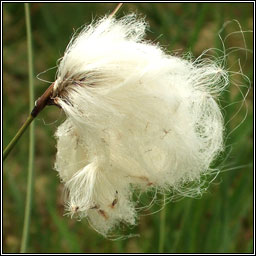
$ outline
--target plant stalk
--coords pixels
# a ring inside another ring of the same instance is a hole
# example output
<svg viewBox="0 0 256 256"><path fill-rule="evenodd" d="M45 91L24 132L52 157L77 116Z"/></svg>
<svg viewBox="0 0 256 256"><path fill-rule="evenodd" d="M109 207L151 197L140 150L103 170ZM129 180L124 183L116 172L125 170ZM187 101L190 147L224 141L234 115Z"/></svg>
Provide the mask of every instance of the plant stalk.
<svg viewBox="0 0 256 256"><path fill-rule="evenodd" d="M36 104L30 115L14 137L4 150L3 155L3 161L4 161L18 141L27 128L34 119L44 108L49 102L51 106L50 99L51 97L54 84L53 82L44 93L36 102ZM109 16L109 17L113 17L116 14L123 4L124 3L119 3L113 11Z"/></svg>
<svg viewBox="0 0 256 256"><path fill-rule="evenodd" d="M29 115L29 116L25 122L14 137L4 150L3 155L3 160L5 160L8 155L13 148L16 144L19 139L25 131L26 129L34 119L35 118L31 115Z"/></svg>
<svg viewBox="0 0 256 256"><path fill-rule="evenodd" d="M54 85L54 84L55 83L51 84L43 94L36 102L35 106L34 107L34 101L31 101L30 104L30 108L33 108L30 115L11 141L4 150L3 155L3 160L5 160L22 135L34 119L44 108L48 103L51 97L52 91L52 89Z"/></svg>
<svg viewBox="0 0 256 256"><path fill-rule="evenodd" d="M29 136L29 147L28 170L27 184L26 199L24 218L24 222L21 244L20 253L26 253L27 251L28 240L29 236L29 232L31 213L33 194L33 185L34 167L35 145L35 138L34 129L35 127L33 122L30 127ZM33 56L31 28L30 16L29 3L24 3L25 11L26 24L27 36L28 59L29 81L29 106L31 110L34 106L34 97L33 74L34 74L33 67ZM32 122L33 118L29 118L30 122L28 124ZM28 116L33 117L33 115Z"/></svg>
<svg viewBox="0 0 256 256"><path fill-rule="evenodd" d="M109 16L111 18L116 14L123 4L124 3L119 3Z"/></svg>
<svg viewBox="0 0 256 256"><path fill-rule="evenodd" d="M165 205L165 195L163 195L163 208L160 213L160 221L159 238L159 253L163 253L164 251L165 234L165 229L166 211L166 207L164 207Z"/></svg>

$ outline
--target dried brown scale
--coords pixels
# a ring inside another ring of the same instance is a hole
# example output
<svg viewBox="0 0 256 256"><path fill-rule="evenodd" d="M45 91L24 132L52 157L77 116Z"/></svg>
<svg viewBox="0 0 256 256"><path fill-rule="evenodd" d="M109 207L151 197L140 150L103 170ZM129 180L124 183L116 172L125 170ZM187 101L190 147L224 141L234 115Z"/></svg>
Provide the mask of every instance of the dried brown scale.
<svg viewBox="0 0 256 256"><path fill-rule="evenodd" d="M96 205L90 208L91 209L99 209L99 206Z"/></svg>
<svg viewBox="0 0 256 256"><path fill-rule="evenodd" d="M116 205L118 201L117 197L116 199L114 199L111 205L111 208L114 208L115 204Z"/></svg>
<svg viewBox="0 0 256 256"><path fill-rule="evenodd" d="M112 209L113 209L118 202L118 197L117 199L118 195L118 191L116 191L115 198L110 206Z"/></svg>
<svg viewBox="0 0 256 256"><path fill-rule="evenodd" d="M106 221L108 218L109 218L107 214L105 213L106 212L100 209L98 211L100 215L104 217Z"/></svg>

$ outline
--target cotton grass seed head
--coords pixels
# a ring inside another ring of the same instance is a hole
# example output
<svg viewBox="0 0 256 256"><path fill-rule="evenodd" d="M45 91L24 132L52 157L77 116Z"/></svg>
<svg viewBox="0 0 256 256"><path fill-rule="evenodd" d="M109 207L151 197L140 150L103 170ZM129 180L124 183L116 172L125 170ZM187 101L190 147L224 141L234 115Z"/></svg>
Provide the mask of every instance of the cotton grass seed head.
<svg viewBox="0 0 256 256"><path fill-rule="evenodd" d="M148 191L154 189L162 191L176 191L182 194L189 195L199 191L197 187L187 187L191 182L200 186L200 177L211 172L210 165L223 149L223 117L216 101L219 94L228 83L227 74L216 61L201 58L194 60L169 55L160 46L145 39L145 30L147 26L144 19L139 19L133 13L120 19L105 17L84 28L80 33L72 38L59 65L53 95L54 100L63 110L68 118L56 130L57 145L57 153L55 167L65 185L67 198L67 210L73 216L86 217L94 228L102 234L107 235L122 222L134 225L136 220L135 202L131 201L134 190Z"/></svg>

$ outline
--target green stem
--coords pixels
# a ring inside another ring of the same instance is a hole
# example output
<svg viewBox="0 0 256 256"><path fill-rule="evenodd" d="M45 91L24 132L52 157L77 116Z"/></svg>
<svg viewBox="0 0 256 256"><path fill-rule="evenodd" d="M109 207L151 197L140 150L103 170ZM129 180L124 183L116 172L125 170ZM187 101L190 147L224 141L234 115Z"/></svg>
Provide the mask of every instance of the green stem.
<svg viewBox="0 0 256 256"><path fill-rule="evenodd" d="M50 85L40 98L39 97L35 104L34 109L33 106L33 102L34 96L33 87L32 85L28 86L30 87L30 108L31 108L33 108L33 110L32 110L30 115L27 119L26 121L16 134L15 136L7 146L4 151L3 154L3 160L5 160L8 155L19 139L25 131L26 129L34 119L44 108L47 105L52 93L52 88L53 90L54 83ZM32 76L29 78L31 82L33 78L33 75L29 75ZM29 63L30 70L34 70L33 69L33 67L30 67L31 66ZM33 74L33 71L32 72L31 74ZM35 128L30 128L33 129Z"/></svg>
<svg viewBox="0 0 256 256"><path fill-rule="evenodd" d="M34 123L32 123L30 127L29 140L29 152L28 167L27 190L25 210L24 219L24 223L22 237L20 252L24 254L27 250L28 241L29 233L30 220L32 201L33 188L34 164L34 147L35 143L34 134ZM27 37L28 57L29 79L29 89L30 107L30 111L34 106L34 97L33 74L33 60L32 45L31 26L30 19L29 4L25 2L25 11L26 23Z"/></svg>
<svg viewBox="0 0 256 256"><path fill-rule="evenodd" d="M16 144L19 139L25 131L26 129L34 119L35 118L31 115L29 115L29 116L25 122L19 130L15 136L4 150L3 155L3 160L5 160L8 155Z"/></svg>
<svg viewBox="0 0 256 256"><path fill-rule="evenodd" d="M36 105L32 111L30 116L29 116L24 124L20 129L15 136L7 146L5 149L3 153L3 160L5 160L19 139L26 129L37 115L39 114L48 103L48 100L51 96L54 83L44 92L44 93L37 101ZM32 52L32 45L31 36L30 21L29 14L27 14L29 8L28 4L25 4L26 19L27 29L28 47L29 63L29 70L32 70L29 74L30 78L29 78L31 82L33 78L33 71ZM31 110L33 108L34 100L34 95L33 86L31 85L29 86L30 98L30 106ZM119 3L114 10L110 15L110 17L112 17L116 14L123 4L124 3ZM35 128L30 128L33 129Z"/></svg>
<svg viewBox="0 0 256 256"><path fill-rule="evenodd" d="M165 226L166 212L166 208L164 207L165 205L165 195L163 195L163 208L160 213L160 222L159 239L159 253L163 253L164 249L165 233Z"/></svg>

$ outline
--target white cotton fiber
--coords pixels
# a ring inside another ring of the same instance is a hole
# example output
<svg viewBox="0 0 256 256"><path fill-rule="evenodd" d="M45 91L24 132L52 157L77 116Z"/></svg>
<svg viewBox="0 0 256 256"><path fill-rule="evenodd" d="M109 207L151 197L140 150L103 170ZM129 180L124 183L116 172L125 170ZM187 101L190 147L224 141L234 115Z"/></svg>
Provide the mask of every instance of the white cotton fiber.
<svg viewBox="0 0 256 256"><path fill-rule="evenodd" d="M57 130L57 154L55 167L67 190L67 208L71 215L75 214L81 217L87 217L94 228L105 236L121 222L135 225L136 217L135 204L132 200L133 189L145 191L155 188L160 190L181 191L190 182L199 182L201 175L206 174L210 171L209 166L223 148L223 117L215 99L227 83L227 73L216 63L208 59L192 61L166 54L158 45L144 39L146 25L143 19L137 19L135 15L129 15L118 20L106 17L86 27L71 40L59 65L54 90L54 100L65 112L67 119Z"/></svg>

